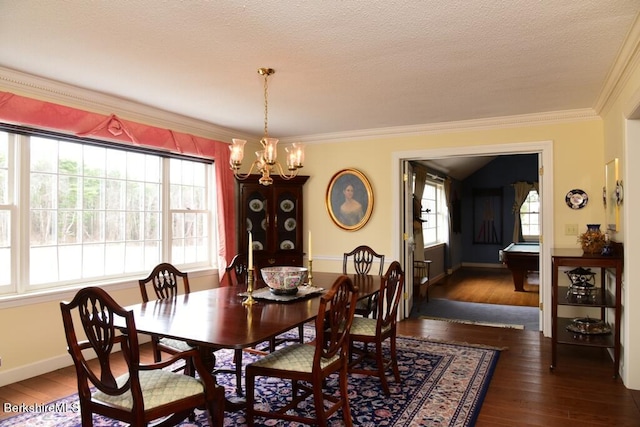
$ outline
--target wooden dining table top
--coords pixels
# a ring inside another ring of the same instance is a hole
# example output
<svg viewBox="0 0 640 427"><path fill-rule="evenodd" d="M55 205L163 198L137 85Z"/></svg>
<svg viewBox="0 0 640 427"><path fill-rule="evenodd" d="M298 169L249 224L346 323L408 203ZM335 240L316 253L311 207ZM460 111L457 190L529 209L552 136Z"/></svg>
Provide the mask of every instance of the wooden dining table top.
<svg viewBox="0 0 640 427"><path fill-rule="evenodd" d="M254 305L248 306L241 304L245 297L238 294L245 291L247 287L219 287L178 296L174 299L166 300L158 300L132 305L125 308L133 311L137 330L140 333L159 335L182 340L201 346L220 348L241 349L253 346L312 320L317 316L321 294L289 302L281 302L258 300ZM358 288L358 298L365 298L379 291L381 276L348 275ZM313 272L313 286L329 289L341 273Z"/></svg>

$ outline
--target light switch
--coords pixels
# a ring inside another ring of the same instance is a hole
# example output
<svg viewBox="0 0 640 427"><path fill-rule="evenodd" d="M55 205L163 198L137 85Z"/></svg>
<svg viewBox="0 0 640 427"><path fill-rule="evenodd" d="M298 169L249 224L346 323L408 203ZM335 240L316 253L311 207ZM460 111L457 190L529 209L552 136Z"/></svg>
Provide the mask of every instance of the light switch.
<svg viewBox="0 0 640 427"><path fill-rule="evenodd" d="M572 235L577 236L578 234L578 225L576 224L565 224L565 235Z"/></svg>

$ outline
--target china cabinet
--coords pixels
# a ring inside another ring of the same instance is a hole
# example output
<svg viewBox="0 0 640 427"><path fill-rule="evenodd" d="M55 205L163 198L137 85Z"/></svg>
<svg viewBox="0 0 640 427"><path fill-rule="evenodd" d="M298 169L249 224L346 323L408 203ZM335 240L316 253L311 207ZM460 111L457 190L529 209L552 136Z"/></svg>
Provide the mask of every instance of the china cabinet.
<svg viewBox="0 0 640 427"><path fill-rule="evenodd" d="M557 360L557 344L597 347L613 350L613 377L617 377L619 369L621 345L620 340L622 274L623 265L622 244L615 243L611 255L588 254L579 249L552 249L552 353L551 370L555 369ZM610 272L613 279L608 286L606 278ZM585 317L575 312L586 312L591 313ZM599 281L595 280L596 273L599 277ZM571 312L575 315L566 315Z"/></svg>
<svg viewBox="0 0 640 427"><path fill-rule="evenodd" d="M259 175L253 175L243 181L237 180L237 236L239 252L246 252L248 248L249 231L252 237L254 266L256 270L268 266L302 266L304 253L303 248L303 186L309 176L298 176L288 181L273 175L273 184L265 186L258 183Z"/></svg>

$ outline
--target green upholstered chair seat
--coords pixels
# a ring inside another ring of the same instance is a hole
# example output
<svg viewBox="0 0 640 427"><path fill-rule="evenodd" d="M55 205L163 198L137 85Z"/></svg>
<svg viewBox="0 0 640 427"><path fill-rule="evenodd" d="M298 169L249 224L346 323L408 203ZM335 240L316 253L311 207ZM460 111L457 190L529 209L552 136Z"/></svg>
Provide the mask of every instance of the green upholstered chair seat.
<svg viewBox="0 0 640 427"><path fill-rule="evenodd" d="M369 336L372 337L376 336L376 331L377 321L376 319L356 317L353 321L350 332L351 335ZM390 325L384 328L383 328L382 332L386 332L390 329Z"/></svg>
<svg viewBox="0 0 640 427"><path fill-rule="evenodd" d="M156 369L151 371L140 371L139 376L144 402L145 409L151 409L184 398L203 393L204 389L203 385L199 380L187 375L178 374L168 371ZM91 395L94 400L123 408L131 409L133 405L132 393L129 391L117 396L107 395L99 390ZM128 381L129 373L121 376L115 380L120 387Z"/></svg>
<svg viewBox="0 0 640 427"><path fill-rule="evenodd" d="M179 352L182 352L187 351L192 349L194 348L187 343L187 342L170 338L160 338L159 340L159 344L175 349Z"/></svg>
<svg viewBox="0 0 640 427"><path fill-rule="evenodd" d="M312 372L314 353L316 349L315 345L301 344L293 344L271 353L251 364L261 368L265 368L308 373ZM321 368L324 368L338 359L338 354L332 358L326 359L321 359Z"/></svg>

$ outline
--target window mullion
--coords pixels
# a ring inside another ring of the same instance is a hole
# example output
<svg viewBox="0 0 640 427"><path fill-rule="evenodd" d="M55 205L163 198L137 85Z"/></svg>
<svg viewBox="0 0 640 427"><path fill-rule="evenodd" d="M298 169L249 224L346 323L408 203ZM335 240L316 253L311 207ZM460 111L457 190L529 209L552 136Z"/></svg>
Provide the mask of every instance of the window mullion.
<svg viewBox="0 0 640 427"><path fill-rule="evenodd" d="M171 251L173 238L172 233L172 215L170 209L170 188L171 184L170 179L170 159L165 157L162 161L161 180L161 196L160 223L162 224L161 229L161 260L172 263L172 255Z"/></svg>
<svg viewBox="0 0 640 427"><path fill-rule="evenodd" d="M31 219L30 208L30 136L13 134L16 142L16 163L17 170L15 175L18 179L19 183L15 186L16 190L15 199L17 203L16 221L17 239L15 243L13 254L19 254L16 264L16 276L15 281L17 293L23 293L27 291L30 283L30 263L32 262L30 258L30 223Z"/></svg>

